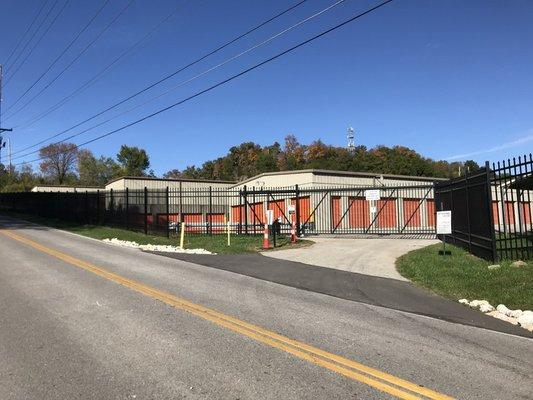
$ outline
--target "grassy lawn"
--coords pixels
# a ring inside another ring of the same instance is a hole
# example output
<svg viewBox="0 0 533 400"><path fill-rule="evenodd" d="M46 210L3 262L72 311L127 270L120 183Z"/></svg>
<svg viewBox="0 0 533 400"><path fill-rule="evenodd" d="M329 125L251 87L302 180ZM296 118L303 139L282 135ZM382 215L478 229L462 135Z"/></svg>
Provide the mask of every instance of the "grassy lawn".
<svg viewBox="0 0 533 400"><path fill-rule="evenodd" d="M442 248L441 243L413 251L399 258L396 262L397 269L403 276L424 287L453 300L464 298L469 300L478 299L485 299L495 307L499 304L503 304L512 309L533 310L533 262L530 261L526 267L520 268L510 267L511 261L500 261L501 268L492 270L486 269L491 263L471 255L463 249L450 245L446 245L452 252L452 256L444 256L438 255L438 250Z"/></svg>
<svg viewBox="0 0 533 400"><path fill-rule="evenodd" d="M79 225L59 220L23 214L13 213L3 213L6 215L43 225L72 232L78 234L96 239L117 238L121 240L134 241L140 244L145 244L168 245L179 246L179 237L173 236L169 238L162 236L153 235L116 228L104 226L86 225ZM213 235L185 234L185 248L191 249L196 248L202 248L215 253L230 254L256 252L261 251L263 235L231 235L231 246L227 246L227 236L224 234ZM300 240L295 244L291 244L288 237L277 237L277 245L276 249L283 249L307 246L313 243L308 240Z"/></svg>

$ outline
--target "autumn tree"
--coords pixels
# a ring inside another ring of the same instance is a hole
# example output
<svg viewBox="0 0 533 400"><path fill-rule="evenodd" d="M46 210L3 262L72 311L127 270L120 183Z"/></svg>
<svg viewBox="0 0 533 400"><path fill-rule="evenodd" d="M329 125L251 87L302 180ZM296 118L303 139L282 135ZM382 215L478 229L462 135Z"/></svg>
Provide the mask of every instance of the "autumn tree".
<svg viewBox="0 0 533 400"><path fill-rule="evenodd" d="M41 159L40 168L42 174L52 182L60 184L64 183L69 174L74 174L77 161L78 149L74 143L65 143L56 143L43 147L39 151L39 155Z"/></svg>

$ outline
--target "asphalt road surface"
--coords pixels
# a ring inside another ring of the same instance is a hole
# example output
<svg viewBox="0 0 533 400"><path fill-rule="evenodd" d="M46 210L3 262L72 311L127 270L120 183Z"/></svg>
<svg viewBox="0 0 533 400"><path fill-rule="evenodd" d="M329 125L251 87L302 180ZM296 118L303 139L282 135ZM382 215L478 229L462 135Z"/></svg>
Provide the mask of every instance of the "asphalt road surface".
<svg viewBox="0 0 533 400"><path fill-rule="evenodd" d="M303 290L226 271L110 245L63 232L0 219L0 399L371 399L392 398L533 399L533 340L526 338L440 320Z"/></svg>

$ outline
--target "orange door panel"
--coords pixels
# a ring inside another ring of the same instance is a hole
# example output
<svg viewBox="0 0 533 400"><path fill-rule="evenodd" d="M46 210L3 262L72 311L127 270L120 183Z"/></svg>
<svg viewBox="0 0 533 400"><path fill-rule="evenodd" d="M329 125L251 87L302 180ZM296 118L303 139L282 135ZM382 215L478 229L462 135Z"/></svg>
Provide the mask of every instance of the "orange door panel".
<svg viewBox="0 0 533 400"><path fill-rule="evenodd" d="M203 215L200 213L186 213L188 214L183 214L183 222L185 222L186 226L185 231L193 233L194 232L201 232L204 230L205 226L203 222Z"/></svg>
<svg viewBox="0 0 533 400"><path fill-rule="evenodd" d="M333 196L331 197L332 217L333 229L334 229L339 225L341 218L341 197L337 196Z"/></svg>
<svg viewBox="0 0 533 400"><path fill-rule="evenodd" d="M428 227L429 226L435 226L435 204L434 200L430 199L429 198L426 202L427 220Z"/></svg>
<svg viewBox="0 0 533 400"><path fill-rule="evenodd" d="M268 209L273 211L273 216L274 220L278 219L279 218L282 223L287 221L285 220L284 213L286 216L287 212L285 208L285 202L284 198L279 200L272 200L269 202Z"/></svg>
<svg viewBox="0 0 533 400"><path fill-rule="evenodd" d="M514 202L510 201L506 201L505 204L505 223L509 225L514 225L515 221L514 208Z"/></svg>
<svg viewBox="0 0 533 400"><path fill-rule="evenodd" d="M493 221L494 225L498 225L499 223L499 212L498 201L492 201L492 205Z"/></svg>
<svg viewBox="0 0 533 400"><path fill-rule="evenodd" d="M302 224L309 220L311 211L310 204L310 199L309 195L304 197L300 197L299 200L299 211L300 223ZM296 205L296 199L295 198L291 199L291 205Z"/></svg>
<svg viewBox="0 0 533 400"><path fill-rule="evenodd" d="M377 201L377 212L381 211L378 216L377 222L377 226L387 228L393 228L397 226L396 201L396 199L388 199L384 198Z"/></svg>
<svg viewBox="0 0 533 400"><path fill-rule="evenodd" d="M231 222L234 223L243 223L245 219L244 214L244 206L242 205L231 206Z"/></svg>
<svg viewBox="0 0 533 400"><path fill-rule="evenodd" d="M219 232L224 231L225 227L225 217L224 213L215 213L211 214L207 214L207 220L211 225L212 232Z"/></svg>
<svg viewBox="0 0 533 400"><path fill-rule="evenodd" d="M403 199L403 212L404 224L408 227L420 227L421 223L420 210L419 206L421 199Z"/></svg>
<svg viewBox="0 0 533 400"><path fill-rule="evenodd" d="M348 200L348 205L351 206L348 213L349 215L349 224L350 228L366 228L370 225L369 202L365 198L357 197L350 197Z"/></svg>

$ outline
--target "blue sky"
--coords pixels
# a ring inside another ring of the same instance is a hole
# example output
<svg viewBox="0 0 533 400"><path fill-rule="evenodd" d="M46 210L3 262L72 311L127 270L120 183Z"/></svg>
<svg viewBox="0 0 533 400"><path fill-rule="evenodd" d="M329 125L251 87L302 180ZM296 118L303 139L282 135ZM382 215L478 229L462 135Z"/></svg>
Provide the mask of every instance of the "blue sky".
<svg viewBox="0 0 533 400"><path fill-rule="evenodd" d="M397 0L378 11L241 78L159 116L88 146L95 154L114 155L122 143L144 147L149 153L156 174L223 156L231 146L248 140L267 145L294 133L303 144L319 138L328 144L345 145L347 126L354 125L357 143L372 147L379 144L409 146L429 158L450 159L498 160L531 151L533 142L533 23L533 2L525 0L505 1L451 1ZM193 60L258 23L297 2L293 1L136 0L123 15L62 77L24 110L4 121L3 126L19 126L11 135L14 152L79 122ZM159 99L75 139L76 144L106 132L196 92L378 3L364 0L348 0L319 17ZM4 111L37 78L104 2L71 0L55 25L4 89ZM290 13L114 112L118 113L144 101L258 43L335 2L331 0L309 0ZM25 123L77 88L149 31L178 5L180 9L141 49L87 90L32 126L24 127ZM3 0L1 6L0 64L5 60L42 2ZM96 20L42 81L18 104L23 104L77 55L129 0L111 0ZM75 133L91 125L85 125L70 133Z"/></svg>

